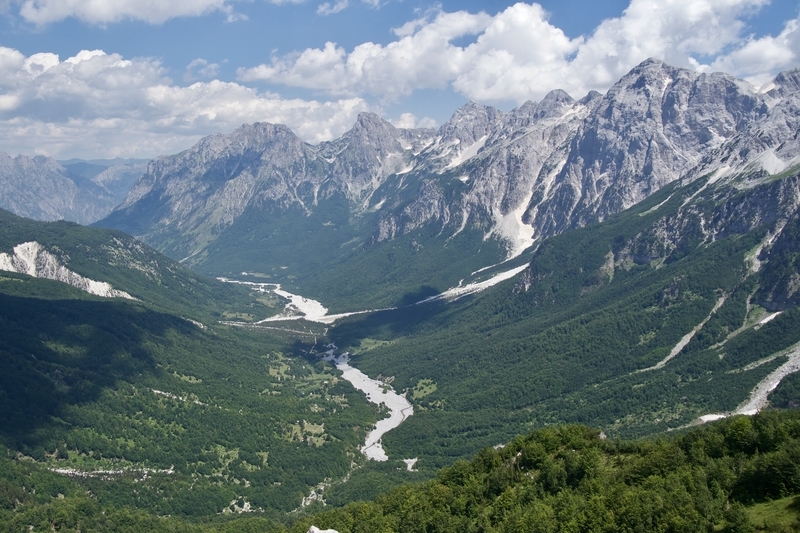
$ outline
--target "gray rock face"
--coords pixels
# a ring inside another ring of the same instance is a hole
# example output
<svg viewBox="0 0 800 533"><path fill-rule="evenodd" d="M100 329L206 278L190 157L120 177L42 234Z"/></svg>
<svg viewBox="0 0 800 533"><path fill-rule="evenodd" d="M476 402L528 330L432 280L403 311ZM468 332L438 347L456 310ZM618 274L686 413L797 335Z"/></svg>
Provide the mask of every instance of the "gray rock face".
<svg viewBox="0 0 800 533"><path fill-rule="evenodd" d="M344 191L348 198L354 201L363 200L368 201L372 192L377 189L388 175L403 170L412 155L420 150L430 142L434 134L433 130L426 129L410 130L397 128L372 113L361 113L352 129L335 141L320 144L317 149L320 156L331 164L325 171L331 186L327 189L328 195L337 191Z"/></svg>
<svg viewBox="0 0 800 533"><path fill-rule="evenodd" d="M779 75L768 87L770 89L763 96L767 110L760 118L749 123L716 150L709 151L698 166L687 173L686 180L697 179L713 173L712 181L722 181L740 187L750 187L777 174L787 171L800 163L800 77L800 68Z"/></svg>
<svg viewBox="0 0 800 533"><path fill-rule="evenodd" d="M565 162L541 204L529 206L526 219L542 235L550 235L568 228L602 220L609 215L634 205L694 166L706 152L717 147L745 126L767 113L767 105L750 85L723 74L702 75L687 70L674 68L656 60L647 60L614 85L600 101L572 140Z"/></svg>
<svg viewBox="0 0 800 533"><path fill-rule="evenodd" d="M800 80L800 69L783 73L763 92L726 74L700 74L647 59L604 94L592 93L577 101L563 91L551 91L540 103L528 102L508 113L470 101L437 130L397 128L373 114L361 114L353 128L337 140L311 147L282 126L266 124L245 125L231 134L210 136L186 152L153 161L126 200L103 224L136 234L176 257L198 253L250 208L275 218L293 209L310 216L322 200L340 197L348 204L350 218L376 213L371 233L356 235L365 244L386 241L429 225L446 239L469 228L506 243L509 255L515 255L537 239L597 221L637 203L665 185L680 178L691 181L712 173L741 176L745 167L754 180L788 169L800 154L797 136L800 111L796 95Z"/></svg>
<svg viewBox="0 0 800 533"><path fill-rule="evenodd" d="M310 215L320 200L342 195L357 211L367 204L372 193L388 175L401 171L415 152L431 140L433 130L401 130L371 113L361 113L353 128L338 140L315 146L305 143L285 126L262 123L243 126L229 135L213 135L202 140L192 148L180 154L160 158L149 163L146 172L133 188L127 198L102 224L121 229L160 246L162 250L175 256L187 256L195 253L211 242L225 229L229 227L249 208L280 214L289 210L298 210Z"/></svg>

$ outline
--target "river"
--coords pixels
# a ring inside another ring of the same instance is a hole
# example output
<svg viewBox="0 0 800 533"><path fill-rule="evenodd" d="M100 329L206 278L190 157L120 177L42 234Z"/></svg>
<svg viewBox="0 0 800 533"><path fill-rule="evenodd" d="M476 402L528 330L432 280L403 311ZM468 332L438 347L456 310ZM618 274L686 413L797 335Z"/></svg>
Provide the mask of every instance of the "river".
<svg viewBox="0 0 800 533"><path fill-rule="evenodd" d="M345 353L337 356L335 354L336 346L328 345L329 350L323 359L334 363L337 369L342 372L342 377L349 382L358 390L365 393L369 402L379 405L384 405L388 408L390 413L389 417L379 420L372 431L366 437L364 446L361 447L361 452L369 459L380 461L388 461L388 456L382 446L382 436L397 427L409 417L413 415L413 406L404 395L397 394L393 389L384 383L374 380L359 370L349 365L349 354Z"/></svg>
<svg viewBox="0 0 800 533"><path fill-rule="evenodd" d="M342 374L343 379L347 380L358 390L364 392L369 402L388 407L389 417L379 420L373 430L369 432L360 451L369 459L379 461L388 461L388 456L382 446L382 436L395 428L413 414L413 406L405 396L398 394L385 383L372 379L361 371L349 365L349 353L335 355L336 347L331 344L323 359L332 362ZM354 315L396 309L392 308L368 310L329 315L326 307L318 301L285 291L277 283L263 283L217 278L221 281L246 285L257 291L274 293L289 301L280 314L254 323L227 321L223 324L238 326L249 326L282 321L303 319L309 321L327 324L331 324L338 319ZM449 289L440 294L418 302L420 304L437 300L454 300L470 294L474 294L513 277L526 268L527 264L499 273L485 280ZM408 469L412 470L417 459L405 459Z"/></svg>

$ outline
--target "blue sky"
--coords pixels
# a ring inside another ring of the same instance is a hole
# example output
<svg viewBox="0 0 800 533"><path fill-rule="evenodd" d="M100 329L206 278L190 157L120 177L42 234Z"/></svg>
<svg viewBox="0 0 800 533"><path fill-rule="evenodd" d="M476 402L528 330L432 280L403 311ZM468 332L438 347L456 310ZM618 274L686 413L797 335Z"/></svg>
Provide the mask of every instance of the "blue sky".
<svg viewBox="0 0 800 533"><path fill-rule="evenodd" d="M784 0L719 0L543 1L535 4L494 1L431 2L409 0L0 0L0 151L59 157L152 157L185 149L206 134L228 132L245 122L265 121L286 123L304 139L312 143L337 137L351 126L360 111L373 111L400 126L436 126L448 119L455 109L470 99L508 110L529 99L538 100L551 89L562 88L578 99L591 89L603 91L646 57L658 57L674 65L703 72L726 71L760 86L780 71L800 65L800 22L797 2Z"/></svg>

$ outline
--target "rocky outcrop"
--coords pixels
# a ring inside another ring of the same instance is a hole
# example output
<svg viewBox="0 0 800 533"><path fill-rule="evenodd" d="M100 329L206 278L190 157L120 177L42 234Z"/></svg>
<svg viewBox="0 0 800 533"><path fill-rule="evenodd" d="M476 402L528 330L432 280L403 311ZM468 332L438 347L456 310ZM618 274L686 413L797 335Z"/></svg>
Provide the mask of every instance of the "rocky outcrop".
<svg viewBox="0 0 800 533"><path fill-rule="evenodd" d="M665 185L677 179L699 162L705 153L718 147L729 138L766 114L768 107L762 97L747 83L724 74L701 74L668 66L658 60L648 60L638 66L611 88L587 117L572 140L563 165L541 203L528 206L526 219L540 235L550 235L566 229L605 219L609 215L634 205Z"/></svg>
<svg viewBox="0 0 800 533"><path fill-rule="evenodd" d="M89 279L82 276L70 270L53 254L48 251L38 242L33 241L20 244L14 247L13 254L0 253L0 270L25 274L33 277L42 278L63 282L91 294L103 297L119 297L129 299L135 299L126 292L114 289L110 284Z"/></svg>

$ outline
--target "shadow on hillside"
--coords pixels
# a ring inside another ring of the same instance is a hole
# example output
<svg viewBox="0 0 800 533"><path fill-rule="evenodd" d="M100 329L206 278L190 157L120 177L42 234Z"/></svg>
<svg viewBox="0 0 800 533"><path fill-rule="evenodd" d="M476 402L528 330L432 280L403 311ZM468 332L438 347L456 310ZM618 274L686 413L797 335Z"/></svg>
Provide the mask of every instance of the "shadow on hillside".
<svg viewBox="0 0 800 533"><path fill-rule="evenodd" d="M172 328L189 334L193 327L179 318L162 314L120 301L72 300L50 300L0 294L0 436L9 446L20 447L35 446L38 434L44 436L48 431L36 431L54 423L64 423L53 419L62 415L67 406L96 401L105 388L113 387L117 381L133 379L142 374L156 372L157 368L151 352L145 349L147 341L163 335Z"/></svg>
<svg viewBox="0 0 800 533"><path fill-rule="evenodd" d="M423 326L429 326L437 321L448 306L447 302L442 300L417 304L421 300L439 292L435 291L431 294L431 288L422 287L419 291L407 294L400 300L412 302L396 309L372 313L367 315L359 315L343 320L330 330L328 334L332 342L342 349L357 347L362 339L367 338L391 338L410 335L416 332Z"/></svg>
<svg viewBox="0 0 800 533"><path fill-rule="evenodd" d="M440 294L440 291L428 285L421 285L418 290L412 292L408 292L399 299L395 306L396 307L400 308L416 304L426 299Z"/></svg>

